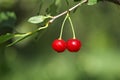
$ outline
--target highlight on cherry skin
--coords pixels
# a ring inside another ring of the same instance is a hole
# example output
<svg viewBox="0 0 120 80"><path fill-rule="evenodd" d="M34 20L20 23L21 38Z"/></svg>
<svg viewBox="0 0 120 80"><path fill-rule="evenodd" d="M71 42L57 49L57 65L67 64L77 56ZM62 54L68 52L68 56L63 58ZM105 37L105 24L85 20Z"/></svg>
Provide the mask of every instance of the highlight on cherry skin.
<svg viewBox="0 0 120 80"><path fill-rule="evenodd" d="M67 49L71 52L78 52L80 49L82 45L81 41L77 39L70 39L66 42L67 45Z"/></svg>
<svg viewBox="0 0 120 80"><path fill-rule="evenodd" d="M53 49L58 52L64 52L66 48L66 42L62 39L57 39L53 41L52 46Z"/></svg>

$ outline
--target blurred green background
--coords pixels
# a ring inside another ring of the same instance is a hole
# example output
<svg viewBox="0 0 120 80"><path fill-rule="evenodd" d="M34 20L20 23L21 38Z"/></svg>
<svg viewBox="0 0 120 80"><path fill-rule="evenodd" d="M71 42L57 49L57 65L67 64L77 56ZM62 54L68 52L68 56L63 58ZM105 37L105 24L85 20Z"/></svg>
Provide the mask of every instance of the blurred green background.
<svg viewBox="0 0 120 80"><path fill-rule="evenodd" d="M76 13L71 12L71 17L73 21L73 23L75 27L75 31L78 39L82 40L82 47L80 51L76 53L72 53L66 50L66 51L62 53L58 53L54 51L51 47L51 42L52 44L53 40L59 37L60 30L62 22L64 18L64 16L56 20L46 29L41 31L37 34L30 37L22 41L11 47L6 47L4 46L8 43L0 44L0 80L120 80L120 10L120 6L117 5L109 2L99 2L98 4L91 6L89 6L85 4L78 8L75 12ZM38 26L27 22L28 19L32 16L34 16L40 14L44 15L50 13L54 16L55 15L64 11L74 5L78 3L71 0L69 1L69 5L66 4L65 0L0 0L0 35L3 34L7 33L18 32L23 33L35 30ZM70 25L67 21L64 28L63 37L66 40L72 37L72 32L70 26ZM46 11L47 8L47 13Z"/></svg>

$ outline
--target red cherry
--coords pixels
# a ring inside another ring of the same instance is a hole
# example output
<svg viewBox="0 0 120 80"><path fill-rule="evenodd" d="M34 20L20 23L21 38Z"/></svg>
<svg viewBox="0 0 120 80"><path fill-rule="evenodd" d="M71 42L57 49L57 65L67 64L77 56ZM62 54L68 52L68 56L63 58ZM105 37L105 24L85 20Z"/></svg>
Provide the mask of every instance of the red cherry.
<svg viewBox="0 0 120 80"><path fill-rule="evenodd" d="M64 40L60 39L57 39L53 41L52 46L53 49L58 52L63 52L66 48L66 42Z"/></svg>
<svg viewBox="0 0 120 80"><path fill-rule="evenodd" d="M81 41L77 39L69 39L67 42L67 49L71 52L75 52L79 51L82 45Z"/></svg>

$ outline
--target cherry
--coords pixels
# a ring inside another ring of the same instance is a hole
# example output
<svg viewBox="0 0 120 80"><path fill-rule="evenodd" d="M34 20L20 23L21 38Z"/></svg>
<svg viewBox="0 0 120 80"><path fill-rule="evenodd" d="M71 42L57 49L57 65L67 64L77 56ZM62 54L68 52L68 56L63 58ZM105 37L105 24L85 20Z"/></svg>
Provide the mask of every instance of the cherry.
<svg viewBox="0 0 120 80"><path fill-rule="evenodd" d="M79 51L82 45L81 41L77 39L69 39L67 42L67 49L71 52L75 52Z"/></svg>
<svg viewBox="0 0 120 80"><path fill-rule="evenodd" d="M60 39L57 39L53 41L52 46L53 49L58 52L63 52L66 48L66 42L64 40Z"/></svg>

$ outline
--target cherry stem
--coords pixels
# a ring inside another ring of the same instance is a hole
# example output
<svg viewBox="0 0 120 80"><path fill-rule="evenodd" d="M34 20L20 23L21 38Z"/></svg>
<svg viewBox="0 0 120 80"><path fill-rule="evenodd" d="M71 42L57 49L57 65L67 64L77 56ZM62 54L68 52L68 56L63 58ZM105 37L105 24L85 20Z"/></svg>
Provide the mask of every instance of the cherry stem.
<svg viewBox="0 0 120 80"><path fill-rule="evenodd" d="M68 11L71 12L72 11L84 3L85 3L89 0L83 0L77 4L69 9L55 16L53 16L53 17L49 22L51 23L56 19L68 13Z"/></svg>
<svg viewBox="0 0 120 80"><path fill-rule="evenodd" d="M68 17L68 19L70 23L72 29L73 35L73 39L77 39L76 38L74 27L71 19L69 13L67 13Z"/></svg>
<svg viewBox="0 0 120 80"><path fill-rule="evenodd" d="M63 31L64 26L66 21L68 17L68 16L67 14L63 21L60 33L59 39L62 39Z"/></svg>

